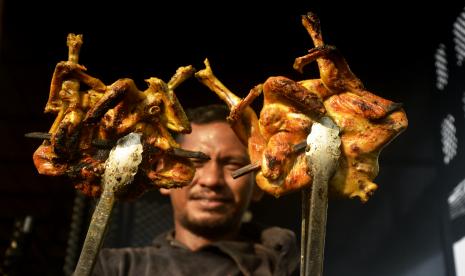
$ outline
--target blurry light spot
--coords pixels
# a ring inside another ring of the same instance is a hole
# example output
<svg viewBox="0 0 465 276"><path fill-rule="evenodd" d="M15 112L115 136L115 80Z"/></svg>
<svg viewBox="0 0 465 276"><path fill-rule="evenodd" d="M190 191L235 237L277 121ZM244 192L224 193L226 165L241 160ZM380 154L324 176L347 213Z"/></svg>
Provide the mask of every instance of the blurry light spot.
<svg viewBox="0 0 465 276"><path fill-rule="evenodd" d="M445 164L449 164L452 159L456 156L457 152L457 147L458 140L456 136L455 118L449 113L442 122L441 127L441 133L442 151L444 156L443 160Z"/></svg>
<svg viewBox="0 0 465 276"><path fill-rule="evenodd" d="M454 37L453 40L455 45L454 49L456 53L457 63L458 66L461 66L465 57L465 11L462 11L462 12L457 18L453 25L453 29L452 32Z"/></svg>
<svg viewBox="0 0 465 276"><path fill-rule="evenodd" d="M441 43L436 51L435 56L436 78L436 85L437 89L442 90L443 90L448 83L448 70L447 66L448 66L446 51L446 47L445 45Z"/></svg>
<svg viewBox="0 0 465 276"><path fill-rule="evenodd" d="M458 184L450 194L448 198L449 207L450 213L450 217L452 220L455 219L460 216L465 215L465 179Z"/></svg>

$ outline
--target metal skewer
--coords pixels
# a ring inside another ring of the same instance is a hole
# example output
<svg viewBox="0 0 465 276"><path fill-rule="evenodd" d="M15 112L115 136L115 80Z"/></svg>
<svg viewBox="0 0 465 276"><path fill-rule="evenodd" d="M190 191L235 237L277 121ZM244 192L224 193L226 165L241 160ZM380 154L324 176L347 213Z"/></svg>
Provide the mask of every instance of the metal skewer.
<svg viewBox="0 0 465 276"><path fill-rule="evenodd" d="M261 164L258 162L256 163L250 164L236 170L231 173L231 176L235 179L239 177L261 168ZM293 152L296 153L297 153L305 149L307 145L307 143L308 142L304 141L293 146Z"/></svg>
<svg viewBox="0 0 465 276"><path fill-rule="evenodd" d="M179 157L191 158L195 159L204 160L208 160L211 158L204 153L199 151L193 151L187 150L180 148L172 148L172 150L167 152L167 154ZM111 141L101 140L96 139L92 141L92 145L98 148L105 149L110 149L114 147L116 143L115 141ZM50 140L52 135L50 133L40 132L31 132L25 134L25 137L29 138L46 140Z"/></svg>
<svg viewBox="0 0 465 276"><path fill-rule="evenodd" d="M301 200L301 244L300 249L301 247L300 266L300 276L304 276L306 271L306 257L307 255L306 248L308 240L309 227L310 211L309 206L311 195L311 188L304 188L301 192L302 195Z"/></svg>
<svg viewBox="0 0 465 276"><path fill-rule="evenodd" d="M40 139L45 140L49 140L51 139L51 135L50 133L42 132L29 132L31 133L26 133L24 136L27 138Z"/></svg>

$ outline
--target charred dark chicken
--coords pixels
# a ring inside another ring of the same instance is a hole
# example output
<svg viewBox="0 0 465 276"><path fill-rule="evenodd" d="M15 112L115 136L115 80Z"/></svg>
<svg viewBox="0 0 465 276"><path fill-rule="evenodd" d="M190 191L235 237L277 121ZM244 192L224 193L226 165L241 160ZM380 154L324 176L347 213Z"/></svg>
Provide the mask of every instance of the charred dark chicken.
<svg viewBox="0 0 465 276"><path fill-rule="evenodd" d="M335 47L323 44L319 21L315 14L309 13L302 17L302 23L310 35L315 46L307 55L296 59L294 68L302 72L303 67L310 62L317 61L321 78L301 81L294 81L283 76L270 77L264 83L253 88L245 98L241 99L226 88L214 75L207 60L205 69L196 73L197 78L227 103L231 110L229 121L237 134L248 147L252 163L258 164L260 168L256 175L257 184L265 191L277 197L304 187L311 186L313 176L305 161L305 153L292 150L294 145L305 140L311 129L312 124L317 121L324 115L330 117L341 130L341 154L337 171L329 183L332 194L351 198L358 197L365 203L378 187L372 182L378 173L378 156L384 147L407 127L407 117L400 104L381 98L366 90L360 80L351 72L347 63ZM264 101L259 119L249 104L263 92Z"/></svg>
<svg viewBox="0 0 465 276"><path fill-rule="evenodd" d="M192 66L180 67L168 83L153 77L146 80L148 87L145 91L140 91L131 79L120 79L108 86L85 72L86 68L78 63L79 50L82 43L82 36L70 34L68 38L69 60L57 64L52 79L49 98L44 112L58 114L49 132L51 136L50 141L45 141L35 152L33 156L34 163L39 173L54 176L64 175L71 179L76 188L91 196L99 195L102 189L100 183L104 168L103 165L108 155L110 148L98 145L113 144L120 138L131 132L141 133L144 146L144 156L131 191L126 191L122 198L132 198L150 188L157 187L173 188L189 184L195 172L193 165L188 158L175 156L174 152L182 151L169 132L187 133L191 131L189 122L174 93L175 88L195 72ZM79 89L81 85L88 86L88 90Z"/></svg>

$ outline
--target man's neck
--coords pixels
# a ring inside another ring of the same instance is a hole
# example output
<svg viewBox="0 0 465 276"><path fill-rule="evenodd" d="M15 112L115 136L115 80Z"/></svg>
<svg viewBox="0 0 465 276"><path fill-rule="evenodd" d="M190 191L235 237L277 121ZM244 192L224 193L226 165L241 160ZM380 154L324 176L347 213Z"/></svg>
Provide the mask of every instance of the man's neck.
<svg viewBox="0 0 465 276"><path fill-rule="evenodd" d="M203 235L199 235L179 225L175 225L175 239L183 244L191 250L195 251L214 242L222 240L234 240L238 235L238 228L222 235L212 237L208 237Z"/></svg>

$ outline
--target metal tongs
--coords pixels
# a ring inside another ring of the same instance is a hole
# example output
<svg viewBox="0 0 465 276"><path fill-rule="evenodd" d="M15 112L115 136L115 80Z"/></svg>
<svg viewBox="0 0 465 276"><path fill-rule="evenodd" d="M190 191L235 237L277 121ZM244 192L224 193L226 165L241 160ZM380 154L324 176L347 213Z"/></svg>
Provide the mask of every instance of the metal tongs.
<svg viewBox="0 0 465 276"><path fill-rule="evenodd" d="M311 168L313 176L313 183L311 189L306 189L302 191L302 224L301 257L300 276L321 276L323 272L324 251L328 200L328 184L330 180L337 168L340 154L340 148L341 140L339 136L340 131L337 125L328 117L322 117L320 121L313 124L311 131L307 138L307 145L306 153L308 165Z"/></svg>
<svg viewBox="0 0 465 276"><path fill-rule="evenodd" d="M116 199L115 194L124 190L131 184L138 170L138 167L142 160L143 147L141 141L141 134L135 133L131 133L118 140L116 146L111 150L108 158L105 163L105 170L102 179L103 191L99 201L94 211L79 259L77 266L73 275L76 276L87 276L91 274L94 266L96 258L103 241L106 230Z"/></svg>

